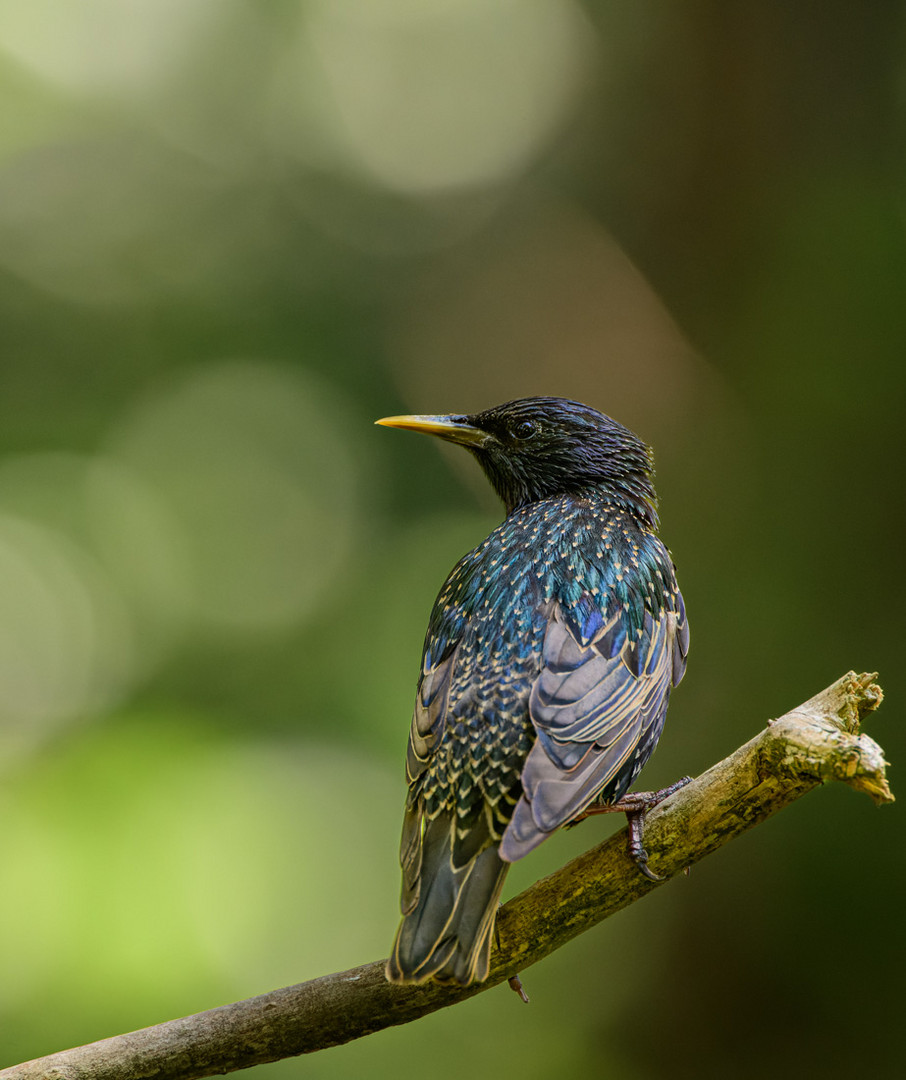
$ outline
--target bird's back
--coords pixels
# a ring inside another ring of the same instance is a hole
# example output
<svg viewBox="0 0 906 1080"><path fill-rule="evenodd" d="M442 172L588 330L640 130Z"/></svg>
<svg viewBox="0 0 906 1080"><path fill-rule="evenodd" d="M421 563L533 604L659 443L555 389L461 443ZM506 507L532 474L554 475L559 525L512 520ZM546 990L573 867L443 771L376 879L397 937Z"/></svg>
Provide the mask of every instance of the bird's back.
<svg viewBox="0 0 906 1080"><path fill-rule="evenodd" d="M404 916L387 972L397 982L437 977L465 983L486 977L494 912L508 863L522 856L600 797L612 802L624 793L653 750L661 730L670 689L682 676L686 647L685 615L668 553L649 526L629 510L596 491L539 500L515 511L454 568L436 601L428 629L407 761L409 792L401 850Z"/></svg>

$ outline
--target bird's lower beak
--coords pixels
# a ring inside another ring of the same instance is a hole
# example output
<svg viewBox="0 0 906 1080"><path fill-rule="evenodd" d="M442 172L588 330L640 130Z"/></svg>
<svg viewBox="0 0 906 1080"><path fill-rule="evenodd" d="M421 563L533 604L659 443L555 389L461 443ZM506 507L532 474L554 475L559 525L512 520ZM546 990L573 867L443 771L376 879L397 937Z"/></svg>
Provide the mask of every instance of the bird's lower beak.
<svg viewBox="0 0 906 1080"><path fill-rule="evenodd" d="M460 415L402 415L388 417L377 420L376 424L429 434L468 447L481 447L490 437L486 432L468 422L468 417Z"/></svg>

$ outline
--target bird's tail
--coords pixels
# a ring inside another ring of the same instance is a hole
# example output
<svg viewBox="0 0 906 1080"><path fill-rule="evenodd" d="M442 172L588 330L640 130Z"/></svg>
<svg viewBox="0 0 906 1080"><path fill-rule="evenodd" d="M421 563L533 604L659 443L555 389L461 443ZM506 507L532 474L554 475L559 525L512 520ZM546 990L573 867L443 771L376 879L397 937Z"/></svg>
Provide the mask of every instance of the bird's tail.
<svg viewBox="0 0 906 1080"><path fill-rule="evenodd" d="M457 835L455 814L442 814L427 823L422 834L421 816L416 810L407 816L401 851L403 870L402 919L385 971L390 982L419 983L431 978L465 985L487 979L491 938L502 886L509 864L500 859L483 822L476 825L465 838Z"/></svg>

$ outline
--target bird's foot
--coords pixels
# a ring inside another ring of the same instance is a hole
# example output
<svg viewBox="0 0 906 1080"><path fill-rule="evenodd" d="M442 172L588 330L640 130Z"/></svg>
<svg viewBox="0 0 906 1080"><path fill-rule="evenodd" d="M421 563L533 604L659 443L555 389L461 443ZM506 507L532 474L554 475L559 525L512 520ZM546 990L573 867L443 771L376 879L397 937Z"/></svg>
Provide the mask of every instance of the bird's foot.
<svg viewBox="0 0 906 1080"><path fill-rule="evenodd" d="M643 845L644 820L648 811L691 782L691 777L686 776L666 788L655 791L626 793L619 800L609 803L593 803L570 823L575 824L589 816L613 812L622 812L626 814L629 831L627 851L640 870L649 880L656 881L664 880L662 876L655 874L648 866L648 854Z"/></svg>
<svg viewBox="0 0 906 1080"><path fill-rule="evenodd" d="M640 811L644 813L658 805L672 794L689 784L693 778L686 776L667 787L656 791L638 792L627 793L618 800L599 809L593 803L591 809L592 813L615 811L630 813Z"/></svg>
<svg viewBox="0 0 906 1080"><path fill-rule="evenodd" d="M662 876L655 873L648 866L648 854L643 844L644 819L648 809L636 809L626 811L629 836L627 847L627 852L630 858L635 862L642 874L652 881L658 882L664 880Z"/></svg>

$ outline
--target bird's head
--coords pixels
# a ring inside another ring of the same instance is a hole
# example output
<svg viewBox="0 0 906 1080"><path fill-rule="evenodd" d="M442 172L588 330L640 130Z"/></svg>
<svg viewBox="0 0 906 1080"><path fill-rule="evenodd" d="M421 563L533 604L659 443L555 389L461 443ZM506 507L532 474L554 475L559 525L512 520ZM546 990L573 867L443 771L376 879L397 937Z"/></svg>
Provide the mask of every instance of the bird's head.
<svg viewBox="0 0 906 1080"><path fill-rule="evenodd" d="M565 494L579 495L592 489L604 493L654 526L657 521L651 450L634 433L598 411L580 403L561 398L537 397L514 400L473 415L397 416L382 419L376 423L431 434L466 447L475 455L509 513L534 501Z"/></svg>

